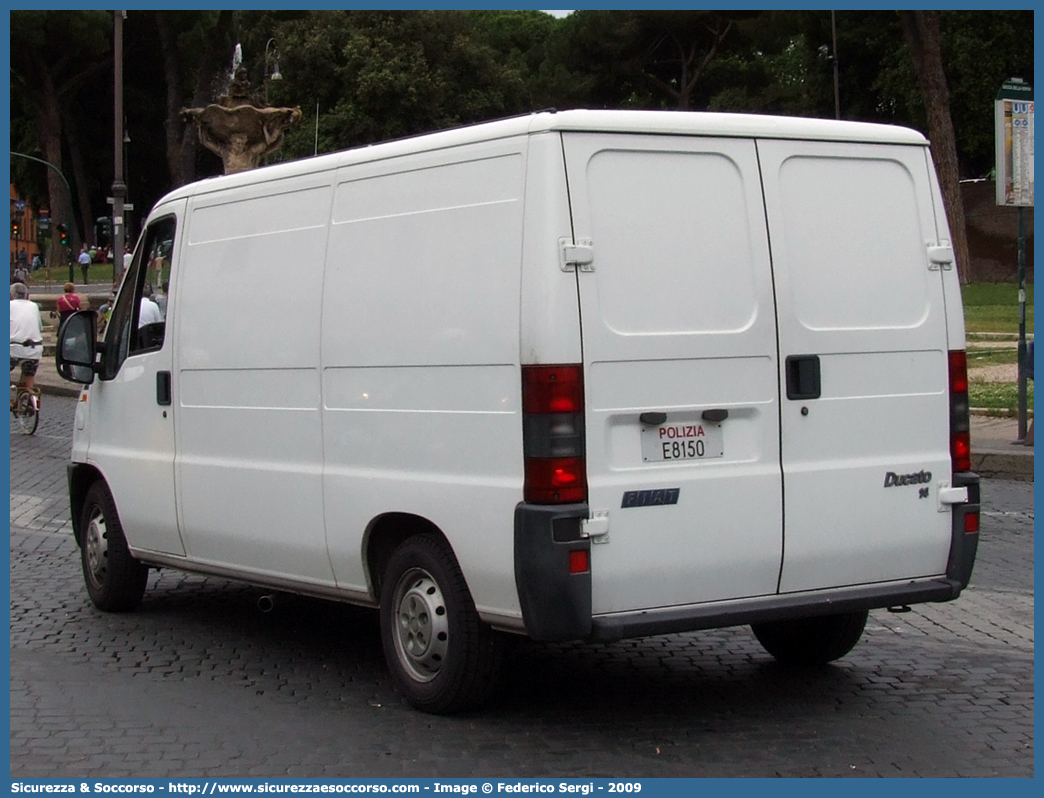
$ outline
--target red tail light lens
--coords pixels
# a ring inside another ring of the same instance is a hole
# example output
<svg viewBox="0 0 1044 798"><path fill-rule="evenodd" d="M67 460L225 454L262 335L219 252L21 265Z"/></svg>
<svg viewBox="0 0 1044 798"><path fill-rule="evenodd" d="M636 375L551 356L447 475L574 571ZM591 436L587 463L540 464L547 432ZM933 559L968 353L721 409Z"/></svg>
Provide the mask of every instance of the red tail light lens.
<svg viewBox="0 0 1044 798"><path fill-rule="evenodd" d="M968 393L968 381L967 356L965 351L951 351L948 356L949 362L950 386L951 393Z"/></svg>
<svg viewBox="0 0 1044 798"><path fill-rule="evenodd" d="M578 364L567 366L523 366L523 412L543 414L556 413L583 413L584 401L582 370Z"/></svg>
<svg viewBox="0 0 1044 798"><path fill-rule="evenodd" d="M587 498L585 451L583 374L581 365L557 365L553 366L525 366L522 370L523 410L523 446L525 461L524 498L526 502L538 504L559 504L584 502Z"/></svg>
<svg viewBox="0 0 1044 798"><path fill-rule="evenodd" d="M949 366L950 412L950 432L952 468L954 472L971 471L970 417L969 410L967 359L965 351L951 351L948 356Z"/></svg>

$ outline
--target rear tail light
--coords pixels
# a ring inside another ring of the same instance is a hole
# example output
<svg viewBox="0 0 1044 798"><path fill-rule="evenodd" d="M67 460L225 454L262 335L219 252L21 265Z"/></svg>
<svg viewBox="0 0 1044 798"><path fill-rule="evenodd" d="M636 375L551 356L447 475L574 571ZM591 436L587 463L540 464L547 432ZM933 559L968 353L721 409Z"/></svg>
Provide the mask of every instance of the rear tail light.
<svg viewBox="0 0 1044 798"><path fill-rule="evenodd" d="M523 366L522 371L523 415L523 447L525 462L524 500L536 504L559 504L583 502L587 500L584 424L584 398L582 365L557 365L553 366Z"/></svg>
<svg viewBox="0 0 1044 798"><path fill-rule="evenodd" d="M952 468L954 472L971 471L970 417L969 408L967 359L965 351L950 351L949 356L950 422L950 441Z"/></svg>

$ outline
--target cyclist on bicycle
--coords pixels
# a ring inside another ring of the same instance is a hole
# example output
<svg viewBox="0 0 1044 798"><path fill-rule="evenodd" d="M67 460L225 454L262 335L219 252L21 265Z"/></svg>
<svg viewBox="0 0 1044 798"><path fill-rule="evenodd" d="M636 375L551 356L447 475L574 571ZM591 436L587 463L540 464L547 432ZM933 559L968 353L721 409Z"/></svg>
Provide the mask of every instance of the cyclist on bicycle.
<svg viewBox="0 0 1044 798"><path fill-rule="evenodd" d="M18 389L33 390L36 372L43 353L42 319L39 307L28 299L29 295L27 286L21 283L12 283L11 288L10 317L10 362L12 371L21 364L21 376L18 382Z"/></svg>

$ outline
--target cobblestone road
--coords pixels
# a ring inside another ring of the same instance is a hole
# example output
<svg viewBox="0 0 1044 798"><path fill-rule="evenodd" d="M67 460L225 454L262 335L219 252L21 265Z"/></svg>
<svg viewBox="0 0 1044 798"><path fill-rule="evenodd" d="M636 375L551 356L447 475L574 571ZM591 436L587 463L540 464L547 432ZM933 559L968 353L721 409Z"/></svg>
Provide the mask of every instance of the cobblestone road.
<svg viewBox="0 0 1044 798"><path fill-rule="evenodd" d="M48 398L36 437L11 436L11 777L475 777L928 776L1033 776L1033 484L986 481L983 532L973 584L956 603L916 606L908 613L873 612L863 642L848 657L829 667L808 671L783 669L762 651L747 628L667 636L610 644L540 645L521 640L511 649L504 688L484 712L445 719L413 712L394 694L385 671L374 613L327 602L290 598L265 615L255 608L262 591L219 579L154 572L143 607L131 614L109 615L96 611L87 599L69 526L65 481L73 400Z"/></svg>

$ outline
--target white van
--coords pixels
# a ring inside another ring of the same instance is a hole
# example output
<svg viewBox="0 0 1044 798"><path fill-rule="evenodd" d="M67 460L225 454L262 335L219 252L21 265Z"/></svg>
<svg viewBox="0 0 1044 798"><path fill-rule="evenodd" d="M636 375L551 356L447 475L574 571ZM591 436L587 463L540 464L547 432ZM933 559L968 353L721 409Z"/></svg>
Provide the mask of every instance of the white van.
<svg viewBox="0 0 1044 798"><path fill-rule="evenodd" d="M574 111L509 119L205 180L173 191L153 208L101 342L89 312L74 317L61 331L59 370L85 385L77 407L68 486L89 594L103 610L128 610L142 601L149 568L168 567L244 580L260 586L379 607L385 652L394 681L411 705L430 712L451 712L479 702L494 682L504 631L543 640L603 641L745 623L778 660L819 663L843 656L858 641L870 609L954 599L969 582L979 534L978 476L971 473L962 303L944 211L926 139L912 130L859 123L699 113ZM139 327L144 287L156 256L170 261L166 321Z"/></svg>

